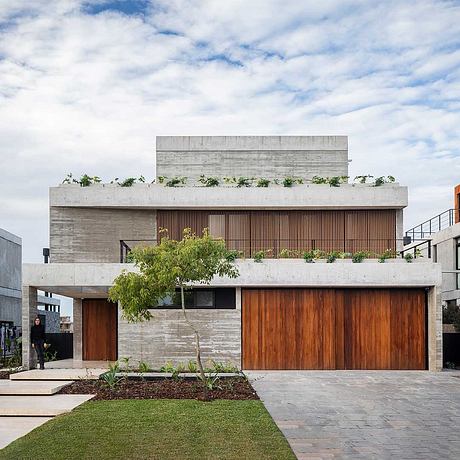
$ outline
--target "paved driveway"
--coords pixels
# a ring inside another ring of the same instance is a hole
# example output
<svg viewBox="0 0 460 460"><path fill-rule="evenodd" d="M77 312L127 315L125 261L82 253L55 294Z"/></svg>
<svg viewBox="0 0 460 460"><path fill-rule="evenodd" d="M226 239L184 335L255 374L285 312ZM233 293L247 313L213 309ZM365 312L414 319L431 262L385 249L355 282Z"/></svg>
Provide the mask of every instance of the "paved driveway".
<svg viewBox="0 0 460 460"><path fill-rule="evenodd" d="M372 459L460 459L460 373L438 373L398 371L392 372L370 371L286 371L256 372L248 371L247 375L275 421L288 440L299 459L359 458Z"/></svg>

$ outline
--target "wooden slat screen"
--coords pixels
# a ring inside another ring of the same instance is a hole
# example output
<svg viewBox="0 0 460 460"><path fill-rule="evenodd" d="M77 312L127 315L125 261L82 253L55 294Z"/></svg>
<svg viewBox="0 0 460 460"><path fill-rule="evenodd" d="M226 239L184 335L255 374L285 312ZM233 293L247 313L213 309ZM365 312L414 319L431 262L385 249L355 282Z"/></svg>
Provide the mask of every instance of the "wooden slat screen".
<svg viewBox="0 0 460 460"><path fill-rule="evenodd" d="M318 210L298 211L226 211L162 210L157 212L158 228L167 228L172 239L181 239L183 228L190 228L199 235L203 228L209 228L211 234L217 237L223 237L227 242L229 248L242 250L247 258L257 251L271 249L276 257L280 249L303 250L313 249L332 250L351 252L366 250L379 254L388 249L396 250L396 214L394 210L372 210L322 211Z"/></svg>

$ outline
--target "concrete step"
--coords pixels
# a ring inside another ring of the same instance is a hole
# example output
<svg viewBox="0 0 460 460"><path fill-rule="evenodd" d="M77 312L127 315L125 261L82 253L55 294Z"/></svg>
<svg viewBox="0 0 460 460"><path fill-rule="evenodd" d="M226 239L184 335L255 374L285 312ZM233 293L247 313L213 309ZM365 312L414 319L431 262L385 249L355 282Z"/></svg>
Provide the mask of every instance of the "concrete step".
<svg viewBox="0 0 460 460"><path fill-rule="evenodd" d="M69 412L76 407L95 396L93 395L54 395L50 396L0 396L0 416L9 416L46 417L51 417Z"/></svg>
<svg viewBox="0 0 460 460"><path fill-rule="evenodd" d="M100 375L107 371L107 369L46 369L44 370L31 370L17 373L10 375L10 380L55 380L59 381L66 380L76 380L87 379L94 380L98 379Z"/></svg>
<svg viewBox="0 0 460 460"><path fill-rule="evenodd" d="M72 381L23 381L19 380L15 381L11 380L0 380L0 395L51 395L56 393L64 387L72 383Z"/></svg>
<svg viewBox="0 0 460 460"><path fill-rule="evenodd" d="M34 429L52 419L49 417L0 417L0 449L2 449L15 440L25 435Z"/></svg>

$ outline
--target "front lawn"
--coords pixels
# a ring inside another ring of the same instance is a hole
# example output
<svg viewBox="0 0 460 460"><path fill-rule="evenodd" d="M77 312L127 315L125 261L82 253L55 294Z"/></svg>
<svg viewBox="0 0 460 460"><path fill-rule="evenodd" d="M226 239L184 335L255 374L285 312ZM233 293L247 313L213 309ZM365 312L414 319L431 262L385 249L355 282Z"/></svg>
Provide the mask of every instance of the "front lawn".
<svg viewBox="0 0 460 460"><path fill-rule="evenodd" d="M0 459L44 459L49 460L60 459L159 459L296 459L285 439L260 401L239 401L217 400L210 403L192 400L122 400L117 401L89 401L69 414L57 417L0 451Z"/></svg>

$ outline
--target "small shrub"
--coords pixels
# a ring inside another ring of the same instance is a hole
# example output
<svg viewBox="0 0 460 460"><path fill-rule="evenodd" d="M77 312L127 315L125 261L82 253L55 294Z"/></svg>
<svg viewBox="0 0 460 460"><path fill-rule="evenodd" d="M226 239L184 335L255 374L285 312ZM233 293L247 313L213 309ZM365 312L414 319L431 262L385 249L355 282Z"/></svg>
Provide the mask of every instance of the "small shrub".
<svg viewBox="0 0 460 460"><path fill-rule="evenodd" d="M109 366L109 370L103 374L102 374L100 378L105 382L110 389L110 390L114 390L118 385L122 378L116 375L119 371L119 366L118 362L117 362L112 365L111 363Z"/></svg>
<svg viewBox="0 0 460 460"><path fill-rule="evenodd" d="M371 175L359 175L354 178L354 181L359 181L357 182L363 184L367 183L367 180L373 178L373 176Z"/></svg>
<svg viewBox="0 0 460 460"><path fill-rule="evenodd" d="M282 182L284 187L292 187L294 185L295 181L296 180L291 177L285 177Z"/></svg>
<svg viewBox="0 0 460 460"><path fill-rule="evenodd" d="M314 263L314 260L320 258L322 253L322 251L318 249L312 249L314 250L309 250L304 252L303 255L303 257L306 263Z"/></svg>
<svg viewBox="0 0 460 460"><path fill-rule="evenodd" d="M358 251L352 254L352 262L355 263L361 263L362 261L370 256L370 253L367 251Z"/></svg>
<svg viewBox="0 0 460 460"><path fill-rule="evenodd" d="M278 254L279 258L290 258L291 256L291 251L288 249L281 249Z"/></svg>
<svg viewBox="0 0 460 460"><path fill-rule="evenodd" d="M337 258L343 258L344 254L339 251L331 251L327 253L326 257L327 263L333 263L335 262Z"/></svg>
<svg viewBox="0 0 460 460"><path fill-rule="evenodd" d="M146 362L140 361L138 366L140 374L141 373L146 373L150 371L151 369L149 365Z"/></svg>
<svg viewBox="0 0 460 460"><path fill-rule="evenodd" d="M407 253L404 255L404 259L405 259L407 263L412 263L414 258L412 254L411 253Z"/></svg>
<svg viewBox="0 0 460 460"><path fill-rule="evenodd" d="M256 187L268 187L271 181L267 179L263 178L261 178L257 180Z"/></svg>
<svg viewBox="0 0 460 460"><path fill-rule="evenodd" d="M326 184L328 183L328 179L323 177L318 176L314 176L311 181L312 181L313 184Z"/></svg>
<svg viewBox="0 0 460 460"><path fill-rule="evenodd" d="M245 177L240 177L236 180L237 186L238 187L251 187L253 179Z"/></svg>
<svg viewBox="0 0 460 460"><path fill-rule="evenodd" d="M340 177L336 176L335 176L328 179L328 182L331 187L339 187L341 182L341 181Z"/></svg>
<svg viewBox="0 0 460 460"><path fill-rule="evenodd" d="M395 178L392 176L387 176L385 179L385 176L380 176L375 179L374 184L375 187L383 185L386 183L393 183L395 182Z"/></svg>
<svg viewBox="0 0 460 460"><path fill-rule="evenodd" d="M236 259L241 257L243 253L241 252L243 251L233 250L228 250L226 256L225 255L226 260L230 262L234 262Z"/></svg>
<svg viewBox="0 0 460 460"><path fill-rule="evenodd" d="M174 177L167 181L165 184L167 187L175 187L179 185L184 185L186 182L187 177Z"/></svg>
<svg viewBox="0 0 460 460"><path fill-rule="evenodd" d="M386 263L384 262L388 259L395 258L397 254L396 251L389 249L387 249L380 255L378 259L379 263Z"/></svg>
<svg viewBox="0 0 460 460"><path fill-rule="evenodd" d="M214 187L219 185L219 181L218 178L214 177L206 177L205 175L201 175L199 180L197 181L203 184L204 186L209 187Z"/></svg>
<svg viewBox="0 0 460 460"><path fill-rule="evenodd" d="M238 373L239 369L231 363L220 363L213 360L212 362L213 368L213 370L217 373Z"/></svg>
<svg viewBox="0 0 460 460"><path fill-rule="evenodd" d="M158 176L157 178L157 182L161 184L163 184L167 178L166 176Z"/></svg>
<svg viewBox="0 0 460 460"><path fill-rule="evenodd" d="M172 362L173 361L168 361L160 368L160 372L169 373L173 373L175 370L175 368Z"/></svg>
<svg viewBox="0 0 460 460"><path fill-rule="evenodd" d="M198 369L197 363L194 361L188 361L187 366L189 372L192 373L197 373Z"/></svg>
<svg viewBox="0 0 460 460"><path fill-rule="evenodd" d="M136 178L132 177L130 177L123 180L124 181L117 183L122 187L130 187L136 182Z"/></svg>
<svg viewBox="0 0 460 460"><path fill-rule="evenodd" d="M224 177L223 179L225 184L229 185L230 184L236 183L236 178L234 177Z"/></svg>
<svg viewBox="0 0 460 460"><path fill-rule="evenodd" d="M255 252L253 255L254 262L258 263L262 263L263 259L265 259L266 258L269 251L270 250L262 250Z"/></svg>

